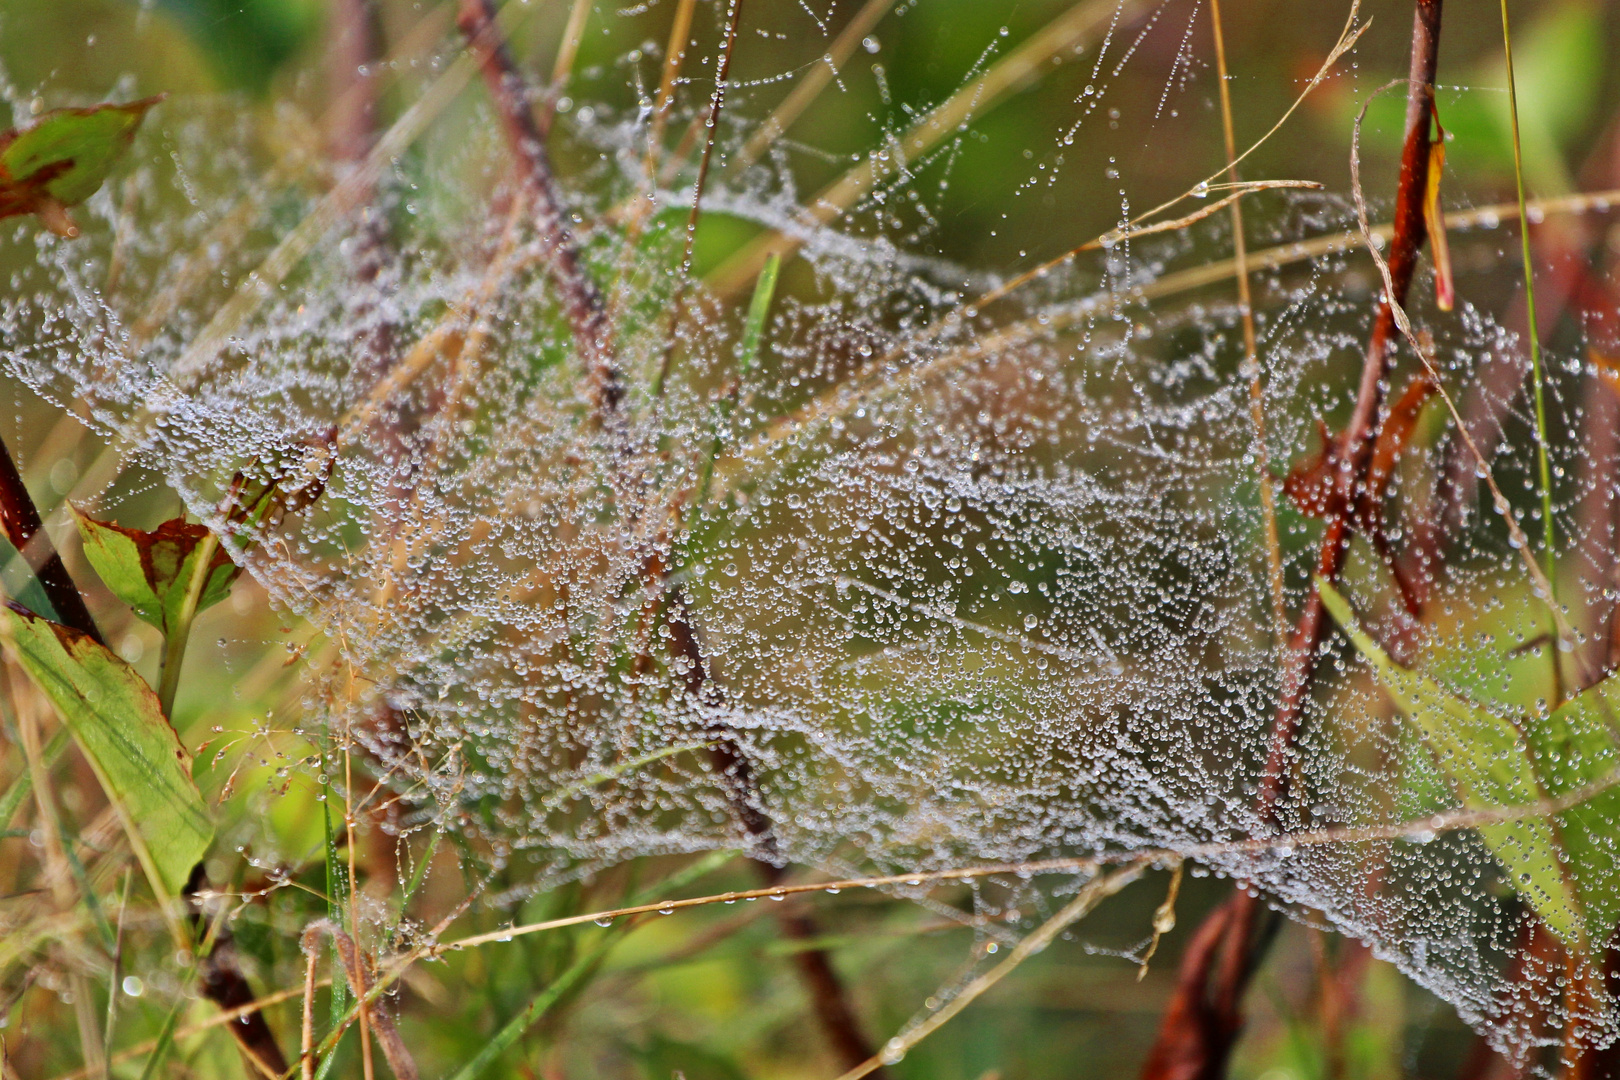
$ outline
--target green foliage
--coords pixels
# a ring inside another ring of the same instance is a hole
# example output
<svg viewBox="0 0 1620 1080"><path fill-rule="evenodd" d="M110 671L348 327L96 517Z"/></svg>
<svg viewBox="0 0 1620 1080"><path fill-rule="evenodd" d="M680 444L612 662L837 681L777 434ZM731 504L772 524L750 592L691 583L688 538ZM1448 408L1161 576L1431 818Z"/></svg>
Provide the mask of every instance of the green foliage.
<svg viewBox="0 0 1620 1080"><path fill-rule="evenodd" d="M240 572L221 545L203 544L210 534L207 528L175 517L149 533L93 519L75 509L73 513L83 540L85 556L107 587L143 620L169 635L185 617L186 599L200 557L212 557L193 615L225 599Z"/></svg>
<svg viewBox="0 0 1620 1080"><path fill-rule="evenodd" d="M276 71L288 62L309 38L318 25L320 10L314 3L283 0L158 0L158 6L172 15L188 31L223 86L257 95L265 94Z"/></svg>
<svg viewBox="0 0 1620 1080"><path fill-rule="evenodd" d="M191 776L191 758L162 712L155 693L129 665L87 636L9 605L0 614L19 663L56 708L126 822L141 862L156 888L171 896L178 894L213 840L211 816Z"/></svg>
<svg viewBox="0 0 1620 1080"><path fill-rule="evenodd" d="M105 104L87 108L62 109L48 113L30 126L0 133L0 218L29 213L38 214L52 230L70 236L77 232L63 210L84 201L97 191L121 156L127 151L147 111L163 99L161 95L122 105Z"/></svg>
<svg viewBox="0 0 1620 1080"><path fill-rule="evenodd" d="M1620 742L1614 721L1620 686L1614 677L1598 683L1544 717L1525 718L1516 723L1443 688L1432 679L1399 666L1360 628L1347 601L1329 582L1317 580L1325 606L1373 669L1382 687L1399 709L1417 724L1427 750L1464 805L1472 810L1524 806L1564 796L1611 778L1620 762ZM1606 940L1620 914L1620 872L1612 849L1620 834L1620 792L1610 786L1558 814L1487 825L1479 830L1487 846L1504 868L1509 882L1563 941Z"/></svg>

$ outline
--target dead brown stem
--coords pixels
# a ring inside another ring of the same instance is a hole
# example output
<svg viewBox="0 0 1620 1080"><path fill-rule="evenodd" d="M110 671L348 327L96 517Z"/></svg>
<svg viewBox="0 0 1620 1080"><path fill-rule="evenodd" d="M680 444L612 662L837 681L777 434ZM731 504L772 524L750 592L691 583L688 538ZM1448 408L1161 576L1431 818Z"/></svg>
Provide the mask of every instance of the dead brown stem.
<svg viewBox="0 0 1620 1080"><path fill-rule="evenodd" d="M1324 580L1336 581L1346 558L1354 522L1354 509L1366 484L1380 427L1384 393L1398 330L1392 303L1404 302L1426 234L1422 209L1429 162L1430 128L1443 0L1415 0L1406 128L1388 259L1392 288L1378 301L1353 414L1336 445L1338 494L1320 543L1316 572ZM1145 1080L1195 1080L1224 1076L1227 1059L1243 1025L1242 1000L1260 956L1274 929L1276 915L1241 888L1202 927L1182 966L1180 980L1143 1074ZM1313 586L1298 621L1285 661L1280 701L1257 799L1261 819L1278 828L1279 806L1288 789L1295 742L1311 691L1328 625L1320 596ZM1219 963L1212 958L1219 942Z"/></svg>
<svg viewBox="0 0 1620 1080"><path fill-rule="evenodd" d="M370 1030L374 1033L397 1080L418 1080L419 1072L392 1019L385 1010L373 1007L368 1001L368 984L363 959L353 938L338 925L325 918L309 924L302 935L301 946L305 953L312 958L317 955L320 936L325 933L331 937L341 959L345 974L361 1011L361 1016L369 1020ZM306 1057L306 1069L311 1059Z"/></svg>
<svg viewBox="0 0 1620 1080"><path fill-rule="evenodd" d="M197 961L198 985L204 996L224 1011L239 1010L257 1000L237 961L234 939L222 921L216 930L213 947ZM277 1078L288 1072L288 1064L261 1010L241 1012L237 1021L228 1025L241 1051L260 1073ZM193 925L201 938L208 923L206 903L202 896L207 890L204 865L199 863L182 895L191 910Z"/></svg>

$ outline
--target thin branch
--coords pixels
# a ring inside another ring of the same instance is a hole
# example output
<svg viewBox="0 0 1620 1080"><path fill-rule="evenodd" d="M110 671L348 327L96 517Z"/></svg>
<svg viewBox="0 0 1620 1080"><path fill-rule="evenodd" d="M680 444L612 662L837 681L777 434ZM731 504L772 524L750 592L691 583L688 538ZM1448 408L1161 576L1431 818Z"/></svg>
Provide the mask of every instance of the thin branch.
<svg viewBox="0 0 1620 1080"><path fill-rule="evenodd" d="M786 870L775 861L779 854L772 823L760 802L751 763L729 727L716 726L710 754L729 800L743 827L761 851L750 857L767 886L777 886ZM872 1057L872 1049L849 1003L847 991L836 972L825 948L807 947L795 953L794 960L811 999L813 1010L844 1065L852 1068ZM685 662L684 689L694 702L714 704L722 697L702 650L684 594L678 585L669 589L671 650ZM779 913L778 921L786 937L805 944L821 937L809 912L790 910Z"/></svg>
<svg viewBox="0 0 1620 1080"><path fill-rule="evenodd" d="M1426 233L1422 208L1430 157L1430 131L1442 9L1442 0L1415 0L1405 141L1401 161L1385 289L1377 304L1353 414L1335 448L1336 495L1320 544L1316 572L1320 580L1336 581L1347 557L1358 496L1365 484L1381 420L1380 416L1398 327L1395 307L1405 299ZM1219 942L1220 960L1212 965L1211 954L1189 953L1183 962L1178 989L1167 1009L1154 1050L1143 1073L1144 1080L1170 1080L1220 1074L1244 1021L1240 1006L1263 949L1276 925L1265 905L1251 901L1241 889L1211 916L1204 929ZM1288 790L1292 757L1328 627L1321 596L1313 585L1284 661L1280 700L1257 798L1259 816L1276 827L1280 803ZM1219 919L1218 932L1209 926Z"/></svg>
<svg viewBox="0 0 1620 1080"><path fill-rule="evenodd" d="M319 952L319 940L322 934L329 935L336 947L352 991L360 1005L362 1018L369 1021L370 1028L377 1036L385 1057L397 1080L417 1080L419 1072L387 1011L373 1008L366 993L367 983L364 962L352 937L341 927L328 919L321 919L309 924L301 938L301 947L311 962L306 973L306 986L312 986L313 963ZM304 1059L306 1069L311 1060L306 1046Z"/></svg>
<svg viewBox="0 0 1620 1080"><path fill-rule="evenodd" d="M871 1058L845 1073L839 1080L858 1080L875 1072L881 1065L897 1063L907 1052L959 1013L1030 957L1048 947L1062 931L1089 913L1101 902L1138 878L1148 865L1147 860L1139 860L1121 868L1101 874L1086 884L1072 901L1015 946L1005 960L966 986L946 1004L921 1023L889 1040L881 1054Z"/></svg>
<svg viewBox="0 0 1620 1080"><path fill-rule="evenodd" d="M458 23L480 68L513 153L521 165L521 175L533 198L536 231L560 302L573 329L577 347L587 369L598 415L605 418L617 412L625 392L611 350L610 331L600 293L582 263L555 185L545 141L533 111L534 99L511 57L490 0L461 0Z"/></svg>
<svg viewBox="0 0 1620 1080"><path fill-rule="evenodd" d="M4 442L0 440L0 529L15 548L22 553L62 623L87 635L101 645L105 642L78 589L43 526L39 513Z"/></svg>
<svg viewBox="0 0 1620 1080"><path fill-rule="evenodd" d="M723 42L717 66L715 87L704 117L707 131L693 192L693 197L686 226L683 255L677 287L669 303L670 313L669 326L659 369L652 390L654 398L662 396L678 342L686 294L688 290L703 197L718 133L719 120L724 106L728 77L734 52L743 0L729 0Z"/></svg>

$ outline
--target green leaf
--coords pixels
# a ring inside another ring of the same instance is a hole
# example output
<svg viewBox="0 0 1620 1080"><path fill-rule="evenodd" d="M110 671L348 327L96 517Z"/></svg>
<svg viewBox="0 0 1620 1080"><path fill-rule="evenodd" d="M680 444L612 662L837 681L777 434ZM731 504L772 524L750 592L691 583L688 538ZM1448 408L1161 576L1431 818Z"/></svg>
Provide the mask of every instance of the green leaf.
<svg viewBox="0 0 1620 1080"><path fill-rule="evenodd" d="M1620 716L1620 676L1611 676L1575 696L1545 718L1527 723L1528 740L1546 793L1555 799L1587 785L1613 779L1620 768L1620 734L1615 717ZM1587 911L1587 921L1594 940L1607 940L1620 917L1620 794L1620 787L1610 787L1557 816L1561 839Z"/></svg>
<svg viewBox="0 0 1620 1080"><path fill-rule="evenodd" d="M47 113L32 125L0 133L0 218L27 213L36 213L53 231L70 236L77 233L64 209L82 202L100 188L119 158L126 152L147 111L163 99L159 96L121 105L104 104L88 108L62 109Z"/></svg>
<svg viewBox="0 0 1620 1080"><path fill-rule="evenodd" d="M172 518L151 532L129 529L91 518L73 509L83 540L85 557L110 590L143 620L170 634L180 623L201 542L210 535L207 527ZM222 546L213 546L210 568L195 610L200 612L224 599L240 572Z"/></svg>
<svg viewBox="0 0 1620 1080"><path fill-rule="evenodd" d="M268 91L272 80L320 27L326 7L316 0L157 0L157 6L173 16L195 41L201 55L224 87L262 96Z"/></svg>
<svg viewBox="0 0 1620 1080"><path fill-rule="evenodd" d="M179 894L211 843L214 831L209 813L191 775L191 759L162 712L154 692L130 666L88 636L8 604L0 610L0 621L22 667L58 710L124 820L137 855L154 886L172 897Z"/></svg>
<svg viewBox="0 0 1620 1080"><path fill-rule="evenodd" d="M1527 743L1513 723L1444 689L1434 681L1398 665L1360 628L1347 601L1327 580L1318 577L1317 584L1325 607L1373 668L1383 688L1399 709L1417 725L1427 749L1465 808L1483 810L1532 804L1546 799ZM1536 817L1480 827L1486 846L1503 867L1509 882L1557 936L1572 944L1587 938L1582 901L1564 868L1563 849L1553 821Z"/></svg>

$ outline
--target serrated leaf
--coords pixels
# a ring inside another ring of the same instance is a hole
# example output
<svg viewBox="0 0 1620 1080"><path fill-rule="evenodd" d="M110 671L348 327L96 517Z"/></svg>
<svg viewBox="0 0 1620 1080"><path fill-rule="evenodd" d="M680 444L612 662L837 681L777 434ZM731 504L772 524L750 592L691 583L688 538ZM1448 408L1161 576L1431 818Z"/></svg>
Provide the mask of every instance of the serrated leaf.
<svg viewBox="0 0 1620 1080"><path fill-rule="evenodd" d="M139 843L134 846L146 872L172 896L178 895L212 842L214 830L206 805L191 776L191 759L162 712L156 694L130 666L88 636L8 604L0 609L0 617L22 667L56 708Z"/></svg>
<svg viewBox="0 0 1620 1080"><path fill-rule="evenodd" d="M64 210L85 200L100 187L120 157L127 151L146 112L163 98L159 96L121 105L104 104L92 107L54 110L27 127L0 132L0 218L27 213L38 214L52 230L72 236L76 233Z"/></svg>
<svg viewBox="0 0 1620 1080"><path fill-rule="evenodd" d="M82 537L85 556L107 587L145 621L167 634L177 625L197 564L200 544L210 535L206 527L177 518L169 520L150 532L130 529L88 517L75 508L73 512ZM221 545L208 545L212 553L208 573L195 610L200 612L224 599L240 572Z"/></svg>
<svg viewBox="0 0 1620 1080"><path fill-rule="evenodd" d="M1346 599L1328 582L1318 577L1317 584L1325 607L1373 669L1387 695L1417 726L1428 751L1465 808L1484 810L1533 804L1547 798L1525 739L1511 722L1448 691L1432 680L1398 665L1361 629ZM1504 869L1507 880L1557 936L1569 943L1585 941L1587 928L1582 900L1564 866L1564 850L1553 820L1528 818L1479 828L1486 846Z"/></svg>

